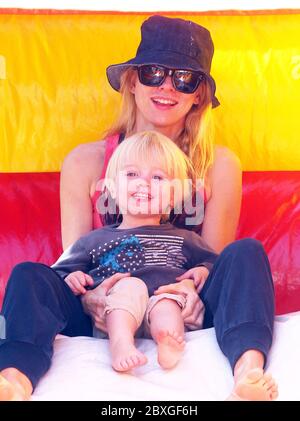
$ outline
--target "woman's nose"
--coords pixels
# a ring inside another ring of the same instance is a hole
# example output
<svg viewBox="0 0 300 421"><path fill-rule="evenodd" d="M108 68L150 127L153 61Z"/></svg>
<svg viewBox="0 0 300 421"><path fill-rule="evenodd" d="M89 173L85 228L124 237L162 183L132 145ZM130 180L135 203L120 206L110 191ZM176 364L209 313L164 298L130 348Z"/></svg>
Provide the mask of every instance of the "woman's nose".
<svg viewBox="0 0 300 421"><path fill-rule="evenodd" d="M167 76L163 83L160 87L161 88L167 89L171 89L174 90L173 84L172 81L172 76Z"/></svg>

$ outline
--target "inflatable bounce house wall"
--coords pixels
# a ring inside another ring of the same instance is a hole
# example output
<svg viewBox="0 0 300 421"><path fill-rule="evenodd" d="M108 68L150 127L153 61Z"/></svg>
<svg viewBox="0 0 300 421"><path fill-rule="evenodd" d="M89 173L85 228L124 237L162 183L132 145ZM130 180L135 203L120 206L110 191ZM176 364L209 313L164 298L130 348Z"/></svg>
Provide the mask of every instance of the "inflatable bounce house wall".
<svg viewBox="0 0 300 421"><path fill-rule="evenodd" d="M27 260L52 264L61 253L59 194L59 175L63 159L71 149L80 143L101 139L102 133L112 122L119 97L109 86L104 73L107 65L124 61L135 55L135 50L140 38L140 26L149 13L111 13L36 11L0 9L0 199L1 207L0 230L0 305L10 271L16 263ZM222 105L214 110L217 143L230 147L240 157L243 167L243 199L238 238L253 237L261 240L270 258L275 284L277 314L300 310L300 155L299 138L300 126L299 109L300 87L300 11L281 10L269 12L175 13L166 15L187 18L205 26L211 31L216 46L212 72L217 82L217 95Z"/></svg>

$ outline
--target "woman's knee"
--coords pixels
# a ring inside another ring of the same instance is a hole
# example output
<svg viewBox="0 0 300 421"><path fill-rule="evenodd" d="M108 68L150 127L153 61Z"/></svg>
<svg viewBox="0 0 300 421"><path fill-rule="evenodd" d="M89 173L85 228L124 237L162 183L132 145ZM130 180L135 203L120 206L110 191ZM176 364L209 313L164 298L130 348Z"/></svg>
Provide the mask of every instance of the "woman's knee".
<svg viewBox="0 0 300 421"><path fill-rule="evenodd" d="M48 278L41 275L47 270L46 266L39 263L31 262L23 262L16 265L13 269L10 276L8 283L8 287L17 284L19 288L24 287L28 288L29 285L35 284L43 278ZM52 269L48 268L50 272L50 270Z"/></svg>
<svg viewBox="0 0 300 421"><path fill-rule="evenodd" d="M17 281L25 279L27 279L36 272L38 264L33 262L23 262L18 264L13 268L13 269L10 276L10 281Z"/></svg>
<svg viewBox="0 0 300 421"><path fill-rule="evenodd" d="M245 238L243 239L237 240L231 243L227 246L224 249L222 253L226 254L235 255L239 255L250 256L254 254L262 255L260 254L266 255L264 248L261 242L260 241L253 238Z"/></svg>

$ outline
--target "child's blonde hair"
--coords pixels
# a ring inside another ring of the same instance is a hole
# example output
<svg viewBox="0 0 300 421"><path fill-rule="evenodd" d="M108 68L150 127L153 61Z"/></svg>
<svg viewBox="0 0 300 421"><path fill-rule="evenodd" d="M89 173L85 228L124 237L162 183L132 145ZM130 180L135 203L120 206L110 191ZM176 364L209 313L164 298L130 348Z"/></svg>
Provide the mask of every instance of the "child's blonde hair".
<svg viewBox="0 0 300 421"><path fill-rule="evenodd" d="M195 183L195 177L193 167L189 159L172 140L160 133L155 131L145 131L134 134L126 139L116 148L109 161L106 171L104 182L104 189L112 195L113 186L118 175L124 166L133 163L141 163L147 165L147 163L154 163L157 168L161 168L168 176L172 181L176 182L172 186L179 188L180 192L177 191L174 196L176 201L172 206L178 206L178 201L182 203L187 196L191 194Z"/></svg>

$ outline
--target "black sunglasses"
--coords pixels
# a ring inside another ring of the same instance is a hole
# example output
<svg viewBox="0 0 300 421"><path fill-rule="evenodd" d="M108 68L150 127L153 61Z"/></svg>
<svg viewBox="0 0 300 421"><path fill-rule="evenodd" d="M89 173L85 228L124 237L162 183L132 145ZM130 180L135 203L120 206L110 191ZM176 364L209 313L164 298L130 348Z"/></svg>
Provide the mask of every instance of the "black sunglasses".
<svg viewBox="0 0 300 421"><path fill-rule="evenodd" d="M172 84L176 90L182 93L191 94L195 92L199 85L201 81L203 81L205 77L203 73L189 70L169 69L163 66L157 65L142 65L137 67L139 80L141 84L152 87L156 87L161 86L164 82L167 76L170 76L172 79Z"/></svg>

